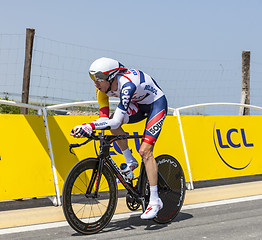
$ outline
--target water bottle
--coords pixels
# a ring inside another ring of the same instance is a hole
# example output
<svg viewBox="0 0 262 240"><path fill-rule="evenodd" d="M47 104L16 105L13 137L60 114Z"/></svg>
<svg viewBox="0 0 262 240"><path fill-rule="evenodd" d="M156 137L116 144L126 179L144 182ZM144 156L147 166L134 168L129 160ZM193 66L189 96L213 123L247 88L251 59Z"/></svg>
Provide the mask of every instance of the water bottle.
<svg viewBox="0 0 262 240"><path fill-rule="evenodd" d="M121 171L124 173L129 180L133 180L134 178L134 174L126 163L122 163L120 166Z"/></svg>

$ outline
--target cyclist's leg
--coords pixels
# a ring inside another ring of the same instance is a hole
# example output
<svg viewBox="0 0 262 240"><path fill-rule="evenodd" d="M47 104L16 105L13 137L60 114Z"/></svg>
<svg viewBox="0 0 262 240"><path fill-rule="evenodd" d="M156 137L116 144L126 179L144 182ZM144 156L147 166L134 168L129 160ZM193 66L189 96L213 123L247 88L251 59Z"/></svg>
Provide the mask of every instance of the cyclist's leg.
<svg viewBox="0 0 262 240"><path fill-rule="evenodd" d="M145 142L142 142L141 146L140 147L139 152L144 162L146 171L150 186L156 186L157 184L157 176L158 178L157 171L157 165L155 159L153 155L153 147L152 145Z"/></svg>
<svg viewBox="0 0 262 240"><path fill-rule="evenodd" d="M127 113L120 127L116 129L112 129L110 130L113 135L123 135L127 134L123 131L122 124L137 122L143 120L145 117L143 113L141 112L138 104L134 103L131 102L128 109ZM120 140L116 141L117 144L121 150L125 158L127 165L133 170L138 167L138 163L136 159L133 156L130 150L129 149L127 139L122 139L124 140Z"/></svg>
<svg viewBox="0 0 262 240"><path fill-rule="evenodd" d="M158 195L158 189L157 185L158 179L158 169L157 164L153 155L153 145L150 144L145 142L142 142L139 152L142 158L145 165L146 172L150 187L150 194L149 203L145 212L141 215L141 219L150 219L155 218L159 210L163 208L163 204L161 200Z"/></svg>
<svg viewBox="0 0 262 240"><path fill-rule="evenodd" d="M149 183L150 187L150 195L149 204L145 212L141 216L142 219L150 219L156 217L157 213L163 206L162 202L158 195L157 183L158 181L157 176L158 178L158 171L157 164L153 155L153 148L156 141L160 133L162 126L164 120L167 112L167 104L165 96L159 99L151 105L151 110L149 113L144 134L141 146L139 152L144 162Z"/></svg>
<svg viewBox="0 0 262 240"><path fill-rule="evenodd" d="M132 171L139 166L137 161L132 154L128 146L127 139L122 139L124 140L119 140L116 142L123 154L126 161L126 164L129 166ZM124 131L121 126L120 127L116 129L112 129L110 130L113 135L125 135L126 133Z"/></svg>
<svg viewBox="0 0 262 240"><path fill-rule="evenodd" d="M122 139L124 140L120 140L116 141L117 145L118 145L122 152L128 148L127 139ZM124 135L126 134L122 128L122 126L120 126L120 127L116 129L112 129L110 130L113 136L114 135Z"/></svg>

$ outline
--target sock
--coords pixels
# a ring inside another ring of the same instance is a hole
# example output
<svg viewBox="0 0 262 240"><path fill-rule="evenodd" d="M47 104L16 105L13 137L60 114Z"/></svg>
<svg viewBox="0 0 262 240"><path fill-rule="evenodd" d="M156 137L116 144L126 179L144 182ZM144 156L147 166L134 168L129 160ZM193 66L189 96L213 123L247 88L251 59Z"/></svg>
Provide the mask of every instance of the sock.
<svg viewBox="0 0 262 240"><path fill-rule="evenodd" d="M150 201L148 202L153 203L158 203L159 196L158 195L158 189L157 185L153 186L150 186Z"/></svg>
<svg viewBox="0 0 262 240"><path fill-rule="evenodd" d="M130 150L129 149L128 147L126 150L122 151L123 154L125 158L127 164L130 164L134 162L134 161L137 162L133 156Z"/></svg>

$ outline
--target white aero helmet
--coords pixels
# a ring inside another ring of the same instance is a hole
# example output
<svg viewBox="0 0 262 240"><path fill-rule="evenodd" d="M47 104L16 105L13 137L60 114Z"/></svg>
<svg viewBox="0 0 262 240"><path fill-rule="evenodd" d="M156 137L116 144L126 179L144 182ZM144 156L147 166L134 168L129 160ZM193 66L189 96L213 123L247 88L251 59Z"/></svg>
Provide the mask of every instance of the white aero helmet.
<svg viewBox="0 0 262 240"><path fill-rule="evenodd" d="M92 80L94 81L101 80L105 80L111 82L119 71L122 69L126 69L122 64L115 60L110 58L103 57L94 61L91 65L89 70L89 74Z"/></svg>

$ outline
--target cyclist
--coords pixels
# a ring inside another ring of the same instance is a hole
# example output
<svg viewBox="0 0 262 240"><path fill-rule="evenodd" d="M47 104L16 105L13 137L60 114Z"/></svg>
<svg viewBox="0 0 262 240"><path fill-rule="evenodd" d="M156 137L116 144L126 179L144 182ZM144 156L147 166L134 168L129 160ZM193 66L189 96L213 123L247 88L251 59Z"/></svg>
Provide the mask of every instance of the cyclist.
<svg viewBox="0 0 262 240"><path fill-rule="evenodd" d="M94 83L97 90L97 97L99 104L99 118L93 122L75 126L70 135L77 138L89 136L95 130L110 130L113 135L121 135L125 134L122 128L122 124L139 122L147 117L146 125L139 151L144 163L150 187L150 197L148 207L141 216L142 219L153 219L164 205L158 195L157 183L158 171L157 164L153 156L153 147L161 131L162 125L167 113L167 103L165 95L154 79L145 73L139 70L126 68L120 63L114 59L102 57L98 59L91 64L89 71L90 76ZM127 140L122 140L117 142L121 150L126 151L124 156L131 170L133 170L139 165L133 157L128 149ZM113 115L109 119L109 110L108 97L120 97L120 102Z"/></svg>

